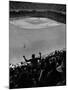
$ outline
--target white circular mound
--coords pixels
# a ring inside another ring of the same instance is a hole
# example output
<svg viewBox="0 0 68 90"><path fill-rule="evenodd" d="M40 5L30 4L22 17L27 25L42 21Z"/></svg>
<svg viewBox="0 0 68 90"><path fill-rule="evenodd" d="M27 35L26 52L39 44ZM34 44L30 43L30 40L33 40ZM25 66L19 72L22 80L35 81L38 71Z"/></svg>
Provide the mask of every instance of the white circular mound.
<svg viewBox="0 0 68 90"><path fill-rule="evenodd" d="M59 25L61 24L57 22L46 18L24 18L26 19L22 19L10 21L10 23L20 27L20 28L31 29L36 29L45 28L53 26Z"/></svg>

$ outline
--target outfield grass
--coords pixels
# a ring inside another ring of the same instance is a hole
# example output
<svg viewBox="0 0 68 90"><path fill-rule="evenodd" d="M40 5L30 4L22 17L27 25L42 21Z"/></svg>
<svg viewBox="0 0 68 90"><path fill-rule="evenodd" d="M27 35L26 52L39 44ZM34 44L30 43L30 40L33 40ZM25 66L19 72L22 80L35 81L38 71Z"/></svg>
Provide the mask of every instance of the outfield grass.
<svg viewBox="0 0 68 90"><path fill-rule="evenodd" d="M22 56L24 55L28 58L30 57L32 53L36 53L34 54L38 55L38 52L41 51L43 53L49 52L49 51L62 48L65 48L65 43L66 25L62 23L59 23L57 22L46 18L44 19L41 18L40 20L35 18L29 18L21 19L23 18L19 19L18 19L10 21L9 26L9 51L10 49L9 53L10 51L9 57L10 55L10 62L12 63L16 63L22 61ZM36 21L37 25L34 24ZM39 24L40 23L42 24Z"/></svg>

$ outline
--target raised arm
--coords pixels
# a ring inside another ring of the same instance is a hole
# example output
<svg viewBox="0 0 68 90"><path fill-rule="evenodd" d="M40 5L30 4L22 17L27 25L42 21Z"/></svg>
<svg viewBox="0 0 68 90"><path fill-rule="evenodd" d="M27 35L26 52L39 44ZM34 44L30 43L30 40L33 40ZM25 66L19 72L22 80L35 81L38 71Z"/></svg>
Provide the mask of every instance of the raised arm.
<svg viewBox="0 0 68 90"><path fill-rule="evenodd" d="M41 61L41 52L39 52L40 59Z"/></svg>
<svg viewBox="0 0 68 90"><path fill-rule="evenodd" d="M28 61L24 55L23 57L26 62L28 62Z"/></svg>

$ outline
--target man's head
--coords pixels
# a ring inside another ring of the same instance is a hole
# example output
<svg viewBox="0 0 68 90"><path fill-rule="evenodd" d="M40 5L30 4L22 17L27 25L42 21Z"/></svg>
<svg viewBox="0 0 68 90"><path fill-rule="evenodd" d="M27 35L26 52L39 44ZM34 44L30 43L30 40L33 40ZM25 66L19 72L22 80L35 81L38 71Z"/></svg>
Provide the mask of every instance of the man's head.
<svg viewBox="0 0 68 90"><path fill-rule="evenodd" d="M35 54L32 54L32 59L36 58L35 57Z"/></svg>
<svg viewBox="0 0 68 90"><path fill-rule="evenodd" d="M41 55L41 52L38 53Z"/></svg>

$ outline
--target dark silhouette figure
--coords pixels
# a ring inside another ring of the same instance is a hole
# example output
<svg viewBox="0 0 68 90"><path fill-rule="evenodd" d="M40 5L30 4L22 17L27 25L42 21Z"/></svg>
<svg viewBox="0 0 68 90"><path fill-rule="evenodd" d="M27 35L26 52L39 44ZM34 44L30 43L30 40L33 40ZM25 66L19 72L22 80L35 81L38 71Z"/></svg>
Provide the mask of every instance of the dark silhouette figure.
<svg viewBox="0 0 68 90"><path fill-rule="evenodd" d="M32 58L28 60L27 60L25 56L22 57L24 58L26 62L31 62L31 64L33 68L37 68L38 62L38 60L41 61L41 52L39 52L39 57L38 58L34 56L36 55L34 54L32 54Z"/></svg>

